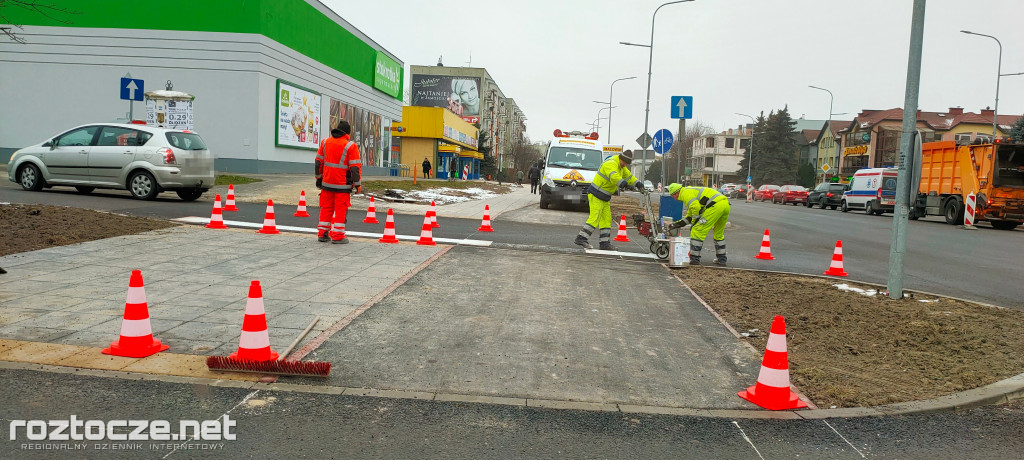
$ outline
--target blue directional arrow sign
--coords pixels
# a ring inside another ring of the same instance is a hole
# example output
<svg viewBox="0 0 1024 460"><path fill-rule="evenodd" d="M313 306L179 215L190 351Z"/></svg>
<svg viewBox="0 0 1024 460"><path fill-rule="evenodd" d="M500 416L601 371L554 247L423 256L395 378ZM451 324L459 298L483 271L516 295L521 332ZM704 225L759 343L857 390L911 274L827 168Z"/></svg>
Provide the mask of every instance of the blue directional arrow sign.
<svg viewBox="0 0 1024 460"><path fill-rule="evenodd" d="M120 78L120 99L125 100L142 101L144 94L144 82L142 79Z"/></svg>
<svg viewBox="0 0 1024 460"><path fill-rule="evenodd" d="M692 119L692 112L693 96L671 96L671 118L676 119Z"/></svg>
<svg viewBox="0 0 1024 460"><path fill-rule="evenodd" d="M661 129L655 133L652 143L653 149L657 154L663 154L669 150L673 144L673 135L668 129Z"/></svg>

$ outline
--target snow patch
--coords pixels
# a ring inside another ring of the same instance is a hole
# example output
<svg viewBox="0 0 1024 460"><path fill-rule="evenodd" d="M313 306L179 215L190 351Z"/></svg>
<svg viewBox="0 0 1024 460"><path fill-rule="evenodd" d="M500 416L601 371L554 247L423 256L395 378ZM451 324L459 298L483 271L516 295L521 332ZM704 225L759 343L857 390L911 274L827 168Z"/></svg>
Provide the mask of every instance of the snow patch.
<svg viewBox="0 0 1024 460"><path fill-rule="evenodd" d="M422 191L407 191L400 189L391 189L400 194L405 198L420 201L434 201L438 204L447 204L492 198L498 196L496 193L479 188L456 189L448 188L438 188Z"/></svg>
<svg viewBox="0 0 1024 460"><path fill-rule="evenodd" d="M873 296L878 295L878 291L873 289L867 290L862 289L850 286L844 283L842 284L838 284L832 285L842 291L855 292L867 296Z"/></svg>

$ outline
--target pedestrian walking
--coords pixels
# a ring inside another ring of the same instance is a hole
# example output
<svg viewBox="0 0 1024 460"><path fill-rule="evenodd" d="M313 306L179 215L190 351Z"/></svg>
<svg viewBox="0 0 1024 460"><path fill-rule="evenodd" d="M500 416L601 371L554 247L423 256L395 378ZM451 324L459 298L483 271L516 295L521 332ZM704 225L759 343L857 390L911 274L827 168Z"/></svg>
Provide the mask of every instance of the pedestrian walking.
<svg viewBox="0 0 1024 460"><path fill-rule="evenodd" d="M531 193L536 195L537 191L540 177L540 170L536 162L531 167L529 171L528 177L531 182Z"/></svg>
<svg viewBox="0 0 1024 460"><path fill-rule="evenodd" d="M690 235L690 263L696 265L700 264L702 246L709 232L713 229L713 236L716 258L714 262L720 265L726 265L727 258L724 231L730 212L731 208L728 198L713 188L701 187L684 187L677 183L669 184L668 191L672 197L684 203L685 211L684 218L669 225L670 229L680 228L692 224Z"/></svg>
<svg viewBox="0 0 1024 460"><path fill-rule="evenodd" d="M588 241L595 229L600 229L599 236L599 248L603 250L615 250L610 242L612 220L610 208L610 200L620 187L635 186L640 190L644 189L643 183L631 174L628 167L633 159L633 153L630 149L611 157L602 164L587 191L590 214L586 222L575 239L574 243L588 249L594 248Z"/></svg>
<svg viewBox="0 0 1024 460"><path fill-rule="evenodd" d="M454 155L450 160L450 172L448 177L449 181L454 181L457 179L458 171L458 163Z"/></svg>
<svg viewBox="0 0 1024 460"><path fill-rule="evenodd" d="M517 181L518 185L522 186L522 181L524 177L524 172L520 169L518 170L517 171Z"/></svg>
<svg viewBox="0 0 1024 460"><path fill-rule="evenodd" d="M430 177L430 172L432 168L431 165L430 161L425 157L423 162L422 165L423 177L426 179Z"/></svg>
<svg viewBox="0 0 1024 460"><path fill-rule="evenodd" d="M361 162L358 145L350 139L351 125L345 120L341 120L335 129L331 129L331 137L322 143L315 160L315 172L318 186L321 190L319 201L320 211L317 229L318 241L323 242L331 241L336 244L345 244L349 242L345 234L345 227L348 208L351 206L351 193L358 190L361 184Z"/></svg>

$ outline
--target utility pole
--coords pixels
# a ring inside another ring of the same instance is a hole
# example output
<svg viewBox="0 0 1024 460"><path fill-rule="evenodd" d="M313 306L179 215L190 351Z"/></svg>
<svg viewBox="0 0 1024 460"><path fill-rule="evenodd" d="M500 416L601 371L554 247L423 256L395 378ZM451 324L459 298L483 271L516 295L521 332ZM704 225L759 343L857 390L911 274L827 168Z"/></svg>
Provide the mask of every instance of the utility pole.
<svg viewBox="0 0 1024 460"><path fill-rule="evenodd" d="M681 184L685 185L685 182L681 178L683 175L684 171L680 169L680 165L686 163L681 161L681 159L685 154L686 145L685 144L686 135L685 126L685 118L679 118L679 132L677 142L679 149L677 153L677 179Z"/></svg>
<svg viewBox="0 0 1024 460"><path fill-rule="evenodd" d="M914 150L917 120L917 113L920 84L921 61L926 0L914 0L907 74L905 99L902 126L901 148L899 161L892 234L888 272L887 288L890 299L899 299L903 297L904 258L906 251L906 236L909 212L909 198L911 187L910 181L913 176L915 154Z"/></svg>

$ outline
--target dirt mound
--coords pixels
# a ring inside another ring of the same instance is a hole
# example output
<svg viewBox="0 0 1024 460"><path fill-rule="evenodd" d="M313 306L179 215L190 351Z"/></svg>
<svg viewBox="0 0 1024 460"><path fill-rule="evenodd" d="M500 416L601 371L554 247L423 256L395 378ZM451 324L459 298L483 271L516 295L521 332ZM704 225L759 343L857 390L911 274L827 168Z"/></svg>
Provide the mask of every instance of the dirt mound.
<svg viewBox="0 0 1024 460"><path fill-rule="evenodd" d="M76 208L36 205L0 205L0 251L0 256L46 248L83 242L171 227L176 225L166 221L136 217L131 217Z"/></svg>

